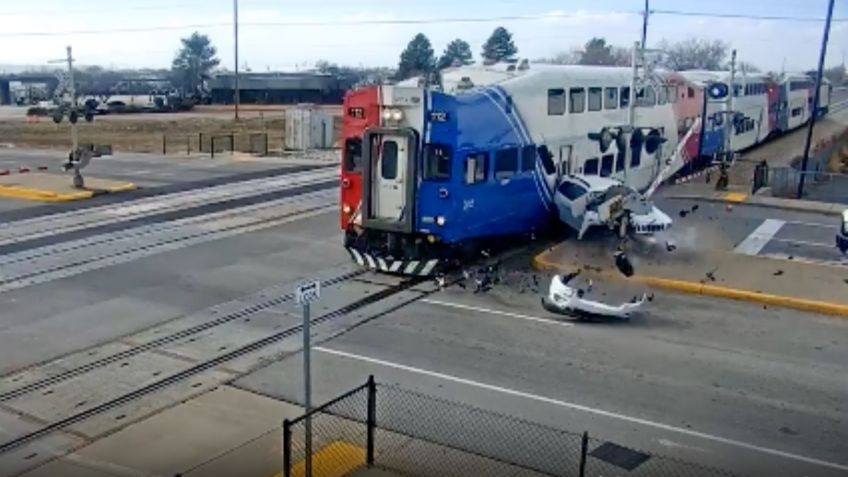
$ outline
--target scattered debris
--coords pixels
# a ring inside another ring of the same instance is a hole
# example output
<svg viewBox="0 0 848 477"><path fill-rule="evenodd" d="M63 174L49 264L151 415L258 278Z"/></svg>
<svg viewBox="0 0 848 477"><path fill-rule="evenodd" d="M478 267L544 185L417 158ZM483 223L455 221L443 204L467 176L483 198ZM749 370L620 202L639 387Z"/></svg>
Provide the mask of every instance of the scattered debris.
<svg viewBox="0 0 848 477"><path fill-rule="evenodd" d="M621 273L627 277L631 277L634 273L634 268L632 264L626 254L620 249L615 252L614 257L616 266Z"/></svg>
<svg viewBox="0 0 848 477"><path fill-rule="evenodd" d="M691 208L691 212L693 213L699 209L699 205L697 204L696 204Z"/></svg>
<svg viewBox="0 0 848 477"><path fill-rule="evenodd" d="M794 260L794 256L792 255L790 255L786 258L789 260Z"/></svg>
<svg viewBox="0 0 848 477"><path fill-rule="evenodd" d="M678 247L674 244L668 241L666 241L665 244L666 249L668 252L672 252L676 250L677 248Z"/></svg>
<svg viewBox="0 0 848 477"><path fill-rule="evenodd" d="M690 212L690 211L686 209L683 209L679 211L679 215L681 218L685 218Z"/></svg>
<svg viewBox="0 0 848 477"><path fill-rule="evenodd" d="M773 276L780 276L784 274L784 271L779 269L773 273Z"/></svg>
<svg viewBox="0 0 848 477"><path fill-rule="evenodd" d="M843 282L846 284L848 284L848 278L844 279L843 278Z"/></svg>
<svg viewBox="0 0 848 477"><path fill-rule="evenodd" d="M725 208L727 212L731 212L733 209L733 205L731 204L727 204Z"/></svg>
<svg viewBox="0 0 848 477"><path fill-rule="evenodd" d="M716 280L715 276L713 271L710 271L705 274L706 276L710 281L715 282Z"/></svg>

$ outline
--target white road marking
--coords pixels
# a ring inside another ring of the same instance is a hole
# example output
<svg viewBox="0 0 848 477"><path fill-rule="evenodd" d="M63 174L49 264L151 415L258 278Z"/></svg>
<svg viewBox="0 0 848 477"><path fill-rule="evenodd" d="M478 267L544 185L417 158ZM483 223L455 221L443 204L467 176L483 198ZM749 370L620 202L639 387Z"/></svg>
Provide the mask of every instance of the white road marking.
<svg viewBox="0 0 848 477"><path fill-rule="evenodd" d="M757 255L776 234L785 223L783 220L771 219L767 219L735 248L736 253L751 255Z"/></svg>
<svg viewBox="0 0 848 477"><path fill-rule="evenodd" d="M583 405L555 399L522 391L507 388L446 374L346 352L322 347L314 347L316 351L414 373L479 388L571 409L642 425L654 428L686 435L793 460L841 470L848 471L848 465L818 459L760 446L729 438L722 437L658 422L608 411Z"/></svg>
<svg viewBox="0 0 848 477"><path fill-rule="evenodd" d="M791 225L798 225L810 227L816 227L834 229L840 228L834 224L828 224L815 222L795 221L790 220L786 220L785 223Z"/></svg>
<svg viewBox="0 0 848 477"><path fill-rule="evenodd" d="M796 244L816 247L820 247L832 249L835 251L836 247L835 243L827 243L815 242L799 240L778 238L773 238L770 240L783 243Z"/></svg>
<svg viewBox="0 0 848 477"><path fill-rule="evenodd" d="M473 311L486 314L490 314L504 316L548 324L552 324L570 327L574 327L573 323L549 319L498 310L491 309L461 304L430 299L422 299L421 302L441 306L460 309Z"/></svg>

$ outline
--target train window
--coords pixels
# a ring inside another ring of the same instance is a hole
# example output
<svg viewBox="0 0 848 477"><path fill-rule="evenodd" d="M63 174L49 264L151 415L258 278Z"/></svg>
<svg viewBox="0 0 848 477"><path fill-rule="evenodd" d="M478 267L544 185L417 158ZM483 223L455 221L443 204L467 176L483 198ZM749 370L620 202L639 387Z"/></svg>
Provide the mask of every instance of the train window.
<svg viewBox="0 0 848 477"><path fill-rule="evenodd" d="M745 96L752 95L751 85L746 84L744 87L744 92Z"/></svg>
<svg viewBox="0 0 848 477"><path fill-rule="evenodd" d="M639 167L639 166L641 162L641 154L642 148L640 147L638 148L633 148L632 150L631 161L630 167L633 168Z"/></svg>
<svg viewBox="0 0 848 477"><path fill-rule="evenodd" d="M569 92L570 113L582 113L585 108L585 88L571 88Z"/></svg>
<svg viewBox="0 0 848 477"><path fill-rule="evenodd" d="M548 115L561 115L565 114L566 108L566 99L565 90L561 88L555 89L548 89Z"/></svg>
<svg viewBox="0 0 848 477"><path fill-rule="evenodd" d="M424 179L431 180L449 180L451 176L450 149L448 146L439 144L427 144L425 152L425 156Z"/></svg>
<svg viewBox="0 0 848 477"><path fill-rule="evenodd" d="M599 111L602 109L603 93L602 88L596 87L592 87L588 89L588 111Z"/></svg>
<svg viewBox="0 0 848 477"><path fill-rule="evenodd" d="M553 161L553 155L545 145L540 145L537 149L539 157L544 169L546 174L550 175L556 173L556 167Z"/></svg>
<svg viewBox="0 0 848 477"><path fill-rule="evenodd" d="M608 87L605 89L604 104L604 109L617 109L618 105L618 88L614 87Z"/></svg>
<svg viewBox="0 0 848 477"><path fill-rule="evenodd" d="M676 103L678 98L677 97L677 87L676 85L666 86L666 93L668 100L669 103Z"/></svg>
<svg viewBox="0 0 848 477"><path fill-rule="evenodd" d="M615 170L616 172L620 172L624 170L625 168L625 159L626 155L625 151L618 151L616 155L616 166Z"/></svg>
<svg viewBox="0 0 848 477"><path fill-rule="evenodd" d="M600 175L603 177L607 177L611 175L613 171L614 159L615 156L612 154L607 154L602 156L601 165Z"/></svg>
<svg viewBox="0 0 848 477"><path fill-rule="evenodd" d="M588 159L584 162L583 173L587 175L591 174L598 175L599 158L592 158Z"/></svg>
<svg viewBox="0 0 848 477"><path fill-rule="evenodd" d="M473 184L485 181L487 168L488 156L487 152L475 152L467 155L465 161L465 184Z"/></svg>
<svg viewBox="0 0 848 477"><path fill-rule="evenodd" d="M667 94L667 90L665 87L661 86L658 89L657 99L657 103L660 105L665 105L668 101Z"/></svg>
<svg viewBox="0 0 848 477"><path fill-rule="evenodd" d="M621 89L620 100L620 104L621 108L625 108L629 105L630 89L629 87L622 87Z"/></svg>
<svg viewBox="0 0 848 477"><path fill-rule="evenodd" d="M694 90L692 87L688 87L687 90L687 94L688 98L693 98L695 94Z"/></svg>
<svg viewBox="0 0 848 477"><path fill-rule="evenodd" d="M521 162L521 172L530 171L535 170L536 158L536 150L535 146L529 145L531 146L526 146L522 149Z"/></svg>
<svg viewBox="0 0 848 477"><path fill-rule="evenodd" d="M586 194L588 190L579 184L566 180L559 186L558 191L568 199L572 201Z"/></svg>
<svg viewBox="0 0 848 477"><path fill-rule="evenodd" d="M515 175L518 167L518 148L507 148L495 152L494 175L495 179L498 180L507 179Z"/></svg>
<svg viewBox="0 0 848 477"><path fill-rule="evenodd" d="M344 159L344 166L346 171L350 172L357 171L361 171L362 167L362 139L357 137L358 138L349 138L345 140Z"/></svg>
<svg viewBox="0 0 848 477"><path fill-rule="evenodd" d="M380 153L381 175L382 179L391 180L397 179L398 171L398 144L392 140L388 140L383 142Z"/></svg>

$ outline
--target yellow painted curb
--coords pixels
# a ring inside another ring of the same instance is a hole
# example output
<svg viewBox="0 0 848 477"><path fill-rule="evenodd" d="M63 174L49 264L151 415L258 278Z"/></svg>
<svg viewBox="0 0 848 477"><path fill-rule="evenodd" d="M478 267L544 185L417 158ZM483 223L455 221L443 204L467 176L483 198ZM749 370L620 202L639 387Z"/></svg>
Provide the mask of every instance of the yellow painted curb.
<svg viewBox="0 0 848 477"><path fill-rule="evenodd" d="M734 192L729 192L722 195L722 199L727 202L739 203L743 202L747 199L748 195L744 193Z"/></svg>
<svg viewBox="0 0 848 477"><path fill-rule="evenodd" d="M759 303L812 312L848 318L848 305L794 297L771 294L747 290L713 285L690 281L650 276L643 276L635 275L629 279L615 273L600 273L604 276L625 281L632 281L655 287L679 292L732 299ZM533 268L540 271L559 271L564 268L546 259L550 251L545 251L533 257L532 262Z"/></svg>
<svg viewBox="0 0 848 477"><path fill-rule="evenodd" d="M92 197L95 193L91 191L83 191L63 194L51 191L12 186L0 186L0 197L28 200L54 202L62 202L85 199Z"/></svg>
<svg viewBox="0 0 848 477"><path fill-rule="evenodd" d="M118 192L122 192L135 190L138 187L134 183L129 182L115 186L109 188L108 191L113 193Z"/></svg>
<svg viewBox="0 0 848 477"><path fill-rule="evenodd" d="M364 448L342 441L334 441L312 454L312 477L343 477L365 464L366 454ZM292 467L291 472L292 477L305 477L305 460L301 460ZM283 473L277 473L273 477L281 477Z"/></svg>

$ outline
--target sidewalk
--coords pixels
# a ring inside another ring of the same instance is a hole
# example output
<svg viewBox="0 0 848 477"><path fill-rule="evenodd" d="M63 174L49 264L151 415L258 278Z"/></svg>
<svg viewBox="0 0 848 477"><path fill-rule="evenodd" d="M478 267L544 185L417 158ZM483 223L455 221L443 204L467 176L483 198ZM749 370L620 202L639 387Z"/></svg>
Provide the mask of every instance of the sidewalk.
<svg viewBox="0 0 848 477"><path fill-rule="evenodd" d="M635 269L635 275L627 279L616 269L610 245L602 241L566 241L534 257L532 266L538 270L564 273L583 269L587 276L607 280L621 280L673 291L735 299L759 303L765 306L779 306L843 317L848 317L848 295L845 282L846 270L838 267L817 265L805 262L781 261L729 252L680 250L668 252L663 244L641 247L632 246L626 251Z"/></svg>
<svg viewBox="0 0 848 477"><path fill-rule="evenodd" d="M281 424L283 419L298 417L303 413L300 407L228 386L222 386L217 389L154 415L49 463L25 473L23 477L62 477L198 476L217 477L241 475L259 477L271 477L281 472Z"/></svg>

